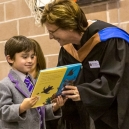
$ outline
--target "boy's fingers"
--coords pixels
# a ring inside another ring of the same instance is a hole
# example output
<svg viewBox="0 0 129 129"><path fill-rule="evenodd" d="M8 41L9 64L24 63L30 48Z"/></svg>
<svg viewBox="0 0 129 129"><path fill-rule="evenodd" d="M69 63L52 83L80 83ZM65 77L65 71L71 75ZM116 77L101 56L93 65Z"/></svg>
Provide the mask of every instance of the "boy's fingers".
<svg viewBox="0 0 129 129"><path fill-rule="evenodd" d="M31 102L31 106L34 106L38 100L39 99L35 100Z"/></svg>
<svg viewBox="0 0 129 129"><path fill-rule="evenodd" d="M31 97L31 100L39 99L39 97L37 96L33 96L35 97Z"/></svg>

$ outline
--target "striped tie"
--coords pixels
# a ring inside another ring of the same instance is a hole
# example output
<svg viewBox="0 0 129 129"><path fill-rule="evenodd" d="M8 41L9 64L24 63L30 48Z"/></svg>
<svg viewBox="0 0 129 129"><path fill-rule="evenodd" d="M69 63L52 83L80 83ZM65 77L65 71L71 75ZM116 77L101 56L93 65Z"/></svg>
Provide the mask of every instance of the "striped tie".
<svg viewBox="0 0 129 129"><path fill-rule="evenodd" d="M31 91L32 93L33 87L33 85L29 76L27 76L24 81L24 82L26 85L30 93Z"/></svg>
<svg viewBox="0 0 129 129"><path fill-rule="evenodd" d="M31 81L30 77L28 76L27 76L24 81L24 82L26 85L30 93L32 92L33 88L34 87L32 82ZM40 129L43 129L43 124L42 119L43 121L43 115L41 111L41 108L39 107L37 107L38 113L39 111L40 119L40 127L41 125Z"/></svg>

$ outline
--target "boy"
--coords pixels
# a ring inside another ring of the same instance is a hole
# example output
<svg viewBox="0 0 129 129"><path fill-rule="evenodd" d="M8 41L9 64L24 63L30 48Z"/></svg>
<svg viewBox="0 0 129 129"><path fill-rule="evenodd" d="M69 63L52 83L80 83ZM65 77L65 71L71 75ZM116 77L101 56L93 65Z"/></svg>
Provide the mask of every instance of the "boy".
<svg viewBox="0 0 129 129"><path fill-rule="evenodd" d="M46 129L45 123L45 119L47 120L56 119L60 117L61 117L61 111L56 109L59 109L60 106L62 106L64 102L62 98L60 97L57 98L57 103L46 105L44 107L32 108L31 107L37 102L38 98L37 96L29 98L30 95L33 89L34 88L27 88L27 86L24 82L24 81L28 75L29 77L31 86L33 86L33 79L29 76L28 72L29 72L34 63L35 49L34 44L28 39L24 36L14 36L7 41L5 45L5 54L7 61L12 68L9 73L7 77L0 81L0 116L2 129L8 128L15 129ZM52 112L54 111L55 113Z"/></svg>

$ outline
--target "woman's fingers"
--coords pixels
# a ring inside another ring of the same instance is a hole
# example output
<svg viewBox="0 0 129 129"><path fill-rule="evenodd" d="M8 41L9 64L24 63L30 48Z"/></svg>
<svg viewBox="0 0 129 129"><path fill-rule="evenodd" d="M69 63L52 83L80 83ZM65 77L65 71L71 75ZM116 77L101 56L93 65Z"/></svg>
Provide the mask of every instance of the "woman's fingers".
<svg viewBox="0 0 129 129"><path fill-rule="evenodd" d="M67 90L62 91L62 94L66 96L66 98L72 99L74 101L80 101L80 95L78 91L77 87L73 86L65 86L65 89Z"/></svg>

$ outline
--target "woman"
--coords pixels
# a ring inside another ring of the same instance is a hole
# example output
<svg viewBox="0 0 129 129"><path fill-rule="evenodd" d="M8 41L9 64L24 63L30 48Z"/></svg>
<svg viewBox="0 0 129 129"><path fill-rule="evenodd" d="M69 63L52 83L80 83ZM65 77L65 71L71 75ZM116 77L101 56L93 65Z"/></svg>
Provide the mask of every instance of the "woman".
<svg viewBox="0 0 129 129"><path fill-rule="evenodd" d="M91 21L87 20L85 15L81 9L74 1L70 0L54 0L54 1L45 6L42 15L41 20L41 24L46 26L47 30L48 30L50 39L54 39L57 40L61 47L59 55L58 64L59 66L81 62L83 66L82 70L74 86L70 85L65 87L67 90L62 92L62 94L65 94L69 99L62 108L63 112L62 120L66 126L66 129L85 129L89 128L88 114L94 121L96 129L127 129L129 126L129 113L128 115L129 109L128 107L129 103L129 86L128 88L129 80L129 46L128 44L129 40L129 36L126 32L119 28L115 26L105 22L98 20L93 20Z"/></svg>

